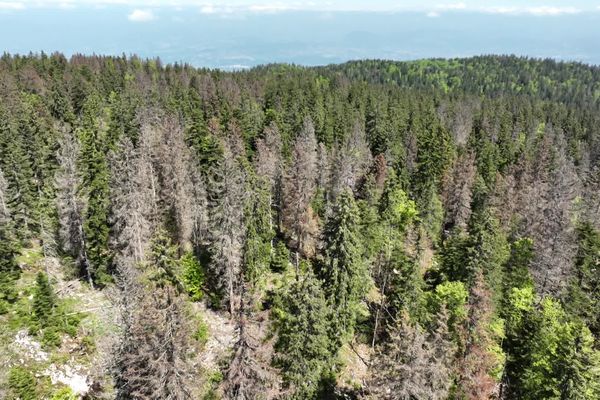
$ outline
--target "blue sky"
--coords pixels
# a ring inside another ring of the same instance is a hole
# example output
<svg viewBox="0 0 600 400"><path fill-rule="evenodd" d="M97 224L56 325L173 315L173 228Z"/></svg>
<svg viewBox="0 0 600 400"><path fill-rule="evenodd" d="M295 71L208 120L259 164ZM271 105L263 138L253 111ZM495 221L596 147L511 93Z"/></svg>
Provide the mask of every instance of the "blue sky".
<svg viewBox="0 0 600 400"><path fill-rule="evenodd" d="M360 58L414 59L428 57L461 57L482 54L514 54L600 64L600 0L484 0L478 1L410 0L406 1L376 0L365 1L349 0L302 1L294 0L0 0L0 51L19 53L60 51L64 53L138 54L144 57L159 57L168 62L184 61L195 65L228 69L243 68L270 62L290 62L308 65L333 63Z"/></svg>

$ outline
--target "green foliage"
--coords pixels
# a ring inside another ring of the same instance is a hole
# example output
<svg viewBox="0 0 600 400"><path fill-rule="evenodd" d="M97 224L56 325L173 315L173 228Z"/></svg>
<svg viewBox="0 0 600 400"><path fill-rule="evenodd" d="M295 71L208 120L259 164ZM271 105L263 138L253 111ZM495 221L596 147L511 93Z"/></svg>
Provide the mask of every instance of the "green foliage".
<svg viewBox="0 0 600 400"><path fill-rule="evenodd" d="M327 221L324 230L324 258L321 272L324 280L325 293L332 308L333 317L331 322L332 326L332 342L338 342L338 347L343 342L348 334L352 333L356 317L358 303L367 292L369 281L367 266L362 257L363 252L359 232L359 214L352 194L348 189L339 194L330 217ZM395 211L399 208L396 201L392 207Z"/></svg>
<svg viewBox="0 0 600 400"><path fill-rule="evenodd" d="M1 56L0 156L0 315L10 330L26 327L47 349L60 345L65 334L76 335L83 314L76 314L55 295L46 276L38 276L35 288L26 285L30 271L39 271L38 260L52 252L56 233L67 228L57 216L55 185L58 139L62 130L74 130L81 147L75 168L82 183L75 191L82 200L83 238L90 265L79 265L79 274L101 287L111 281L112 256L125 245L110 237L112 229L123 221L111 221L110 151L120 137L128 136L149 170L140 169L141 184L150 186L161 210L173 206L165 195L167 165L164 136L141 135L156 116L173 115L182 123L188 148L182 150L180 195L189 196L193 209L194 252L182 254L166 231L157 232L146 260L140 266L146 291L175 286L193 301L208 299L218 305L220 276L204 274L206 247L217 226L204 233L204 185L231 188L215 176L215 167L224 157L223 141L236 129L240 140L228 143L243 168L245 187L236 194L236 227L233 297L237 288L264 289L253 293L261 302L246 311L271 307L278 336L275 361L290 397L309 399L336 391L336 350L355 333L355 341L372 334L373 311L381 313L374 336L383 349L392 337L389 322L405 315L425 328L419 335L428 341L438 333L435 319L448 313L452 345L430 348L437 359L446 347L472 351L462 359L447 351L448 363L458 367L442 373L456 382L455 396L485 397L465 386L496 386L502 373L504 398L597 399L598 363L600 234L596 228L598 182L593 181L598 161L600 68L582 64L497 56L393 62L373 60L313 68L275 64L241 72L207 71L180 64L164 66L157 60L121 57L77 56L68 62L62 55ZM312 119L320 145L319 162L332 168L348 167L354 191L334 196L330 171L320 171L310 208L317 218L306 221L323 240L300 263L298 281L290 283L290 254L273 214L282 220L289 218L281 186L294 138L306 118ZM362 165L335 165L341 147L356 127L365 130L373 162ZM272 181L260 181L251 162L260 132L272 123L277 125L277 153L264 160ZM11 371L10 397L49 398L24 368ZM555 231L570 233L576 223L577 242L554 240L554 232L536 232L549 210L566 215ZM143 217L150 223L137 226L143 239L157 226L167 224L170 232L179 232L180 221L159 210ZM566 291L544 286L539 298L534 287L542 288L538 271L549 264L564 276ZM447 173L458 152L470 154L466 181ZM442 231L442 224L455 207L464 209L459 230ZM197 330L186 334L202 344L208 336L207 326L200 322ZM562 178L571 182L548 197L542 192ZM567 218L575 193L580 194L578 219ZM211 378L209 398L217 398L221 375ZM19 248L41 240L40 251L17 254ZM220 208L220 198L209 191L210 212ZM358 388L338 396L359 397L369 388ZM398 374L406 373L406 365L390 360ZM578 246L572 263L569 254L572 243ZM365 295L372 278L378 289ZM313 276L311 264L316 265L322 282ZM72 398L65 388L55 398ZM564 257L545 257L550 243L553 253ZM369 373L379 374L375 363Z"/></svg>
<svg viewBox="0 0 600 400"><path fill-rule="evenodd" d="M360 233L363 240L364 259L369 260L373 259L381 249L383 240L382 233L382 229L379 223L379 212L376 204L372 204L366 200L357 200L357 206L359 210L360 223Z"/></svg>
<svg viewBox="0 0 600 400"><path fill-rule="evenodd" d="M270 192L267 183L261 179L257 179L251 191L252 194L247 213L247 217L246 238L244 250L244 260L245 268L244 272L246 279L254 285L264 276L270 265L272 241L275 233L272 224Z"/></svg>
<svg viewBox="0 0 600 400"><path fill-rule="evenodd" d="M33 372L26 368L17 366L10 369L8 375L8 387L12 395L12 399L27 400L36 400L39 398L36 386L36 380Z"/></svg>
<svg viewBox="0 0 600 400"><path fill-rule="evenodd" d="M550 299L544 299L541 304L538 326L530 344L529 360L530 364L525 368L523 380L524 399L591 399L600 397L600 353L593 348L593 338L587 327L579 322L569 321L564 311L558 302Z"/></svg>
<svg viewBox="0 0 600 400"><path fill-rule="evenodd" d="M207 174L210 168L214 166L223 156L223 150L220 141L211 132L208 127L207 119L203 112L203 105L196 91L191 90L189 94L190 100L189 110L187 110L189 117L189 121L186 128L185 136L186 142L193 150L198 161L197 163L202 173Z"/></svg>
<svg viewBox="0 0 600 400"><path fill-rule="evenodd" d="M202 346L204 346L207 342L209 338L209 327L204 320L200 319L198 322L198 324L197 328L193 334L193 338Z"/></svg>
<svg viewBox="0 0 600 400"><path fill-rule="evenodd" d="M180 269L179 258L177 255L178 250L176 245L173 245L165 229L159 229L155 234L152 240L148 267L149 271L148 277L157 287L163 287L169 284L179 289L183 289L177 274ZM189 261L189 257L183 259Z"/></svg>
<svg viewBox="0 0 600 400"><path fill-rule="evenodd" d="M327 208L326 194L325 190L321 188L317 188L317 189L310 203L311 209L312 207L313 212L321 218L324 218Z"/></svg>
<svg viewBox="0 0 600 400"><path fill-rule="evenodd" d="M9 303L15 303L17 298L17 294L15 290L15 281L20 277L20 269L16 262L15 258L17 253L14 244L8 236L7 227L4 226L0 226L0 314L6 313Z"/></svg>
<svg viewBox="0 0 600 400"><path fill-rule="evenodd" d="M432 103L426 103L419 109L414 112L412 117L410 130L416 135L418 150L416 164L417 162L417 170L412 183L419 198L423 198L430 185L435 185L439 183L453 156L454 149L451 137L448 131L440 122L436 116Z"/></svg>
<svg viewBox="0 0 600 400"><path fill-rule="evenodd" d="M521 288L529 286L533 284L529 271L529 268L533 260L534 255L533 242L530 238L520 238L510 245L510 256L505 266L504 283L505 292L513 287Z"/></svg>
<svg viewBox="0 0 600 400"><path fill-rule="evenodd" d="M182 281L185 288L192 301L201 301L204 295L203 285L205 284L205 273L202 266L192 252L186 252L182 257L180 261L182 272Z"/></svg>
<svg viewBox="0 0 600 400"><path fill-rule="evenodd" d="M83 350L86 354L91 354L95 352L96 348L96 344L95 337L92 335L87 335L82 338L81 339L81 346Z"/></svg>
<svg viewBox="0 0 600 400"><path fill-rule="evenodd" d="M11 212L12 227L13 235L22 243L36 233L38 219L36 213L39 209L36 204L37 193L31 156L28 151L27 137L20 130L27 127L25 123L17 121L18 115L14 115L12 119L6 118L0 106L0 166L3 171L10 171L10 173L5 172L5 178L7 182L5 206L8 206ZM18 127L20 122L22 126Z"/></svg>
<svg viewBox="0 0 600 400"><path fill-rule="evenodd" d="M392 174L387 180L379 205L379 221L372 221L376 226L369 230L368 233L366 246L373 248L371 251L376 253L383 252L385 259L390 260L393 250L402 246L405 234L412 223L416 220L418 215L416 205L408 196L401 186L396 177Z"/></svg>
<svg viewBox="0 0 600 400"><path fill-rule="evenodd" d="M390 225L400 232L404 232L406 228L417 216L417 211L415 203L409 199L407 195L396 178L392 175L386 183L380 203L380 213L382 221Z"/></svg>
<svg viewBox="0 0 600 400"><path fill-rule="evenodd" d="M290 264L290 252L286 245L284 241L278 241L274 248L274 251L271 258L271 269L276 272L285 272L289 268Z"/></svg>
<svg viewBox="0 0 600 400"><path fill-rule="evenodd" d="M578 315L588 326L597 339L600 339L600 231L594 229L590 223L582 223L577 227L578 243L578 249L575 262L575 272L569 285L566 297L565 309L572 315Z"/></svg>
<svg viewBox="0 0 600 400"><path fill-rule="evenodd" d="M492 357L491 363L493 364L492 368L488 371L490 375L496 382L500 382L503 376L506 360L506 356L501 345L502 342L505 338L505 327L504 320L500 318L494 318L491 322L488 328L492 340L487 349L486 349Z"/></svg>
<svg viewBox="0 0 600 400"><path fill-rule="evenodd" d="M459 230L446 239L439 254L439 271L434 271L439 274L438 280L442 281L453 280L459 280L466 283L471 277L474 271L467 269L468 265L468 250L471 244L471 238L465 231Z"/></svg>
<svg viewBox="0 0 600 400"><path fill-rule="evenodd" d="M33 303L32 308L34 317L41 327L45 328L49 326L52 320L57 301L57 299L53 289L45 273L39 272L36 278L36 286L34 292Z"/></svg>
<svg viewBox="0 0 600 400"><path fill-rule="evenodd" d="M328 368L331 359L329 333L330 315L325 297L319 282L312 274L308 273L293 283L277 301L274 311L277 318L277 327L278 337L275 347L277 353L275 357L275 363L282 371L282 376L286 385L292 389L293 395L289 398L300 399L309 399L313 397L317 390L322 377Z"/></svg>
<svg viewBox="0 0 600 400"><path fill-rule="evenodd" d="M390 263L393 267L392 273L389 285L388 293L390 304L390 312L397 316L402 310L406 310L409 316L417 321L424 317L424 303L423 292L424 284L422 275L417 261L412 258L408 257L400 247L396 247L392 252Z"/></svg>
<svg viewBox="0 0 600 400"><path fill-rule="evenodd" d="M464 321L467 316L467 311L466 307L468 296L468 292L463 283L458 281L448 281L437 286L433 291L425 293L425 298L426 306L430 316L434 317L445 310L448 312L448 327L451 332L456 335L459 325Z"/></svg>
<svg viewBox="0 0 600 400"><path fill-rule="evenodd" d="M51 398L51 400L77 400L78 396L68 387L63 387L65 388L60 389L56 392L55 392Z"/></svg>
<svg viewBox="0 0 600 400"><path fill-rule="evenodd" d="M83 314L71 313L62 301L58 299L45 273L39 272L36 277L36 284L33 290L33 300L31 308L32 312L28 318L30 331L40 335L42 344L47 348L51 348L60 345L63 333L74 337L77 333L77 329L81 320L84 316Z"/></svg>
<svg viewBox="0 0 600 400"><path fill-rule="evenodd" d="M497 221L487 209L472 216L470 227L470 234L458 229L445 241L441 253L441 280L460 280L469 286L473 285L478 272L482 272L489 286L494 293L496 300L501 292L503 267L509 256L509 247L506 237L500 228Z"/></svg>
<svg viewBox="0 0 600 400"><path fill-rule="evenodd" d="M510 248L506 236L500 227L498 221L492 214L491 210L487 209L473 215L470 227L471 244L467 251L468 256L466 269L474 272L482 271L488 285L492 290L495 301L498 301L498 297L501 293L503 273L503 267L510 255ZM473 279L469 277L468 282L473 282Z"/></svg>
<svg viewBox="0 0 600 400"><path fill-rule="evenodd" d="M205 391L202 397L202 400L221 400L222 398L218 390L218 385L224 380L223 373L219 370L217 370L212 372L209 376L207 380L207 384L205 386Z"/></svg>
<svg viewBox="0 0 600 400"><path fill-rule="evenodd" d="M80 163L82 167L82 188L78 188L87 194L88 202L84 219L84 230L86 241L86 251L89 259L91 279L101 286L110 281L109 269L110 261L108 246L109 227L108 223L109 201L109 171L106 156L108 149L106 145L106 133L103 109L98 98L92 95L85 101L77 134L82 146Z"/></svg>
<svg viewBox="0 0 600 400"><path fill-rule="evenodd" d="M440 236L444 219L444 208L436 188L433 184L425 188L419 202L418 210L419 209L420 220L425 230L435 244Z"/></svg>
<svg viewBox="0 0 600 400"><path fill-rule="evenodd" d="M520 288L514 288L509 291L507 305L503 308L506 321L506 339L504 346L507 352L506 376L512 383L509 389L511 396L526 399L580 399L597 398L600 393L599 379L600 375L600 353L593 345L594 340L588 328L578 320L572 320L557 300L546 298L536 307L537 300L531 285Z"/></svg>

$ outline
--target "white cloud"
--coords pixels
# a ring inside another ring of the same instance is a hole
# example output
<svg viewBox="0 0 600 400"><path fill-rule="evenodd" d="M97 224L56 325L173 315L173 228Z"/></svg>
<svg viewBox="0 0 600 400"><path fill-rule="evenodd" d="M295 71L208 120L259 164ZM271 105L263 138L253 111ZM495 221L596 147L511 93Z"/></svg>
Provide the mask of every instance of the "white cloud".
<svg viewBox="0 0 600 400"><path fill-rule="evenodd" d="M65 2L58 3L58 7L62 9L71 9L75 8L75 4L69 1L63 1Z"/></svg>
<svg viewBox="0 0 600 400"><path fill-rule="evenodd" d="M286 4L282 2L268 3L238 3L230 2L223 4L203 4L200 8L200 13L210 15L214 14L221 15L225 15L249 13L254 13L258 14L263 13L273 13L296 10L307 10L315 7L314 3L308 3L301 5L298 3L290 4Z"/></svg>
<svg viewBox="0 0 600 400"><path fill-rule="evenodd" d="M443 12L451 11L462 11L467 9L467 5L463 2L459 2L457 3L452 3L436 4L433 8L426 10L426 16L430 18L435 18L440 17Z"/></svg>
<svg viewBox="0 0 600 400"><path fill-rule="evenodd" d="M440 4L435 7L438 10L463 10L467 9L467 5L463 2L462 2L457 3L445 4Z"/></svg>
<svg viewBox="0 0 600 400"><path fill-rule="evenodd" d="M128 15L128 19L131 21L136 22L146 22L154 20L156 18L152 11L151 10L135 9L132 13Z"/></svg>
<svg viewBox="0 0 600 400"><path fill-rule="evenodd" d="M0 10L22 10L26 7L23 3L19 2L0 2Z"/></svg>
<svg viewBox="0 0 600 400"><path fill-rule="evenodd" d="M0 10L17 10L25 8L54 7L58 8L126 6L136 9L129 18L136 21L146 21L157 18L148 9L170 8L176 10L193 8L203 14L213 14L230 17L240 15L294 11L335 12L346 11L369 12L420 12L432 17L451 12L465 12L545 16L552 16L574 14L586 12L599 12L600 8L590 0L543 0L526 2L513 0L491 0L477 2L473 0L408 0L404 1L390 0L324 0L320 1L312 0L0 0ZM145 13L150 13L153 18L147 19Z"/></svg>
<svg viewBox="0 0 600 400"><path fill-rule="evenodd" d="M256 4L250 5L248 9L253 12L258 13L273 13L293 10L297 8L279 3L274 4Z"/></svg>
<svg viewBox="0 0 600 400"><path fill-rule="evenodd" d="M213 6L209 4L210 5L205 5L200 8L200 12L203 14L213 14L217 12L217 9Z"/></svg>
<svg viewBox="0 0 600 400"><path fill-rule="evenodd" d="M526 9L530 14L543 16L548 15L554 16L552 15L572 14L576 14L582 11L578 9L573 7L555 7L543 6L541 7L533 7Z"/></svg>
<svg viewBox="0 0 600 400"><path fill-rule="evenodd" d="M537 7L491 7L482 9L483 12L495 14L509 14L518 15L527 14L537 16L548 16L571 15L581 13L583 10L573 7L564 7L542 6Z"/></svg>
<svg viewBox="0 0 600 400"><path fill-rule="evenodd" d="M223 16L224 15L230 15L238 11L243 11L243 9L227 5L221 6L217 6L210 4L206 4L200 7L200 13L209 15L216 14Z"/></svg>

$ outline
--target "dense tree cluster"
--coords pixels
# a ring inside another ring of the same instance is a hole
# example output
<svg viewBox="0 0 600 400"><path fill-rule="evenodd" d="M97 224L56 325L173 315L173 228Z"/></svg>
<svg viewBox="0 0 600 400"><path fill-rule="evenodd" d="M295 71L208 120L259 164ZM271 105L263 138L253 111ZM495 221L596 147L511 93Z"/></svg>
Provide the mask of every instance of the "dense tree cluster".
<svg viewBox="0 0 600 400"><path fill-rule="evenodd" d="M274 64L242 72L226 73L137 58L44 54L0 58L0 314L21 296L14 288L22 272L17 262L19 250L39 241L46 253L60 256L92 290L115 290L122 330L112 369L118 399L185 399L198 397L196 352L207 350L193 345L194 302L203 302L229 318L235 327L235 340L228 359L221 363L221 378L203 398L246 399L380 398L398 399L599 399L600 391L600 68L580 64L494 56L466 59L405 62L361 61L334 66L308 68ZM52 285L42 272L37 278L32 314L38 328L48 332L59 313ZM29 375L19 369L10 378L28 391Z"/></svg>

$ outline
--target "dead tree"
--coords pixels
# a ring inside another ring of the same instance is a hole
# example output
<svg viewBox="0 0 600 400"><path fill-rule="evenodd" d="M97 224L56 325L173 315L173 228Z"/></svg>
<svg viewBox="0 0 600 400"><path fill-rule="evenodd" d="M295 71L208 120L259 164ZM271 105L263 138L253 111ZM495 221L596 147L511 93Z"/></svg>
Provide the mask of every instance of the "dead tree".
<svg viewBox="0 0 600 400"><path fill-rule="evenodd" d="M74 258L86 277L91 287L93 287L92 275L86 249L86 236L83 228L86 203L86 198L80 194L81 184L81 178L77 161L80 154L80 146L76 138L71 131L65 128L60 143L60 147L57 157L59 164L59 169L56 176L57 198L57 207L59 219L59 235L62 249Z"/></svg>

